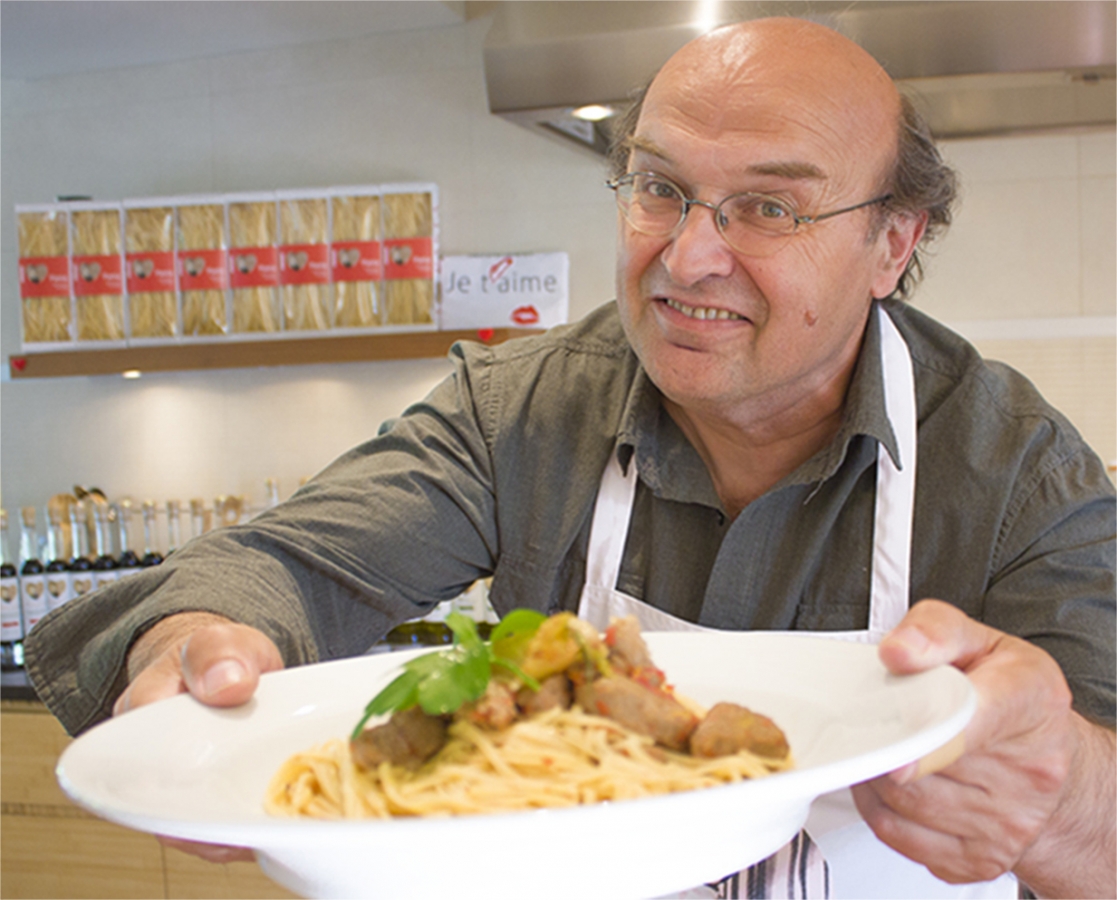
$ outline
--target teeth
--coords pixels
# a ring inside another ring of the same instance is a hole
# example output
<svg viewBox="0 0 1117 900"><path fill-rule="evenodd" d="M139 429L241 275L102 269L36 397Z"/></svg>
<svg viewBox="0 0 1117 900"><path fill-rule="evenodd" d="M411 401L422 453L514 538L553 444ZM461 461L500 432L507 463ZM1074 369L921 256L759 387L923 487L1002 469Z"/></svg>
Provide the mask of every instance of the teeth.
<svg viewBox="0 0 1117 900"><path fill-rule="evenodd" d="M672 299L663 298L667 305L686 316L700 320L743 320L742 316L726 310L702 307L692 307Z"/></svg>

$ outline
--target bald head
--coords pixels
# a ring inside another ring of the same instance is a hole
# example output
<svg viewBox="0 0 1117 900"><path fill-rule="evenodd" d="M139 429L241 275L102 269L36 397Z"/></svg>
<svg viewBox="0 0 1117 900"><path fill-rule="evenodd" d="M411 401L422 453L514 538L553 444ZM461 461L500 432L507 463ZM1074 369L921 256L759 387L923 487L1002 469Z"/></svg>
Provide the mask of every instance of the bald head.
<svg viewBox="0 0 1117 900"><path fill-rule="evenodd" d="M901 109L899 94L889 76L876 60L855 43L828 28L795 17L754 20L726 26L691 41L669 59L648 88L635 133L651 130L651 121L667 117L677 126L700 132L772 134L793 124L803 136L829 142L850 158L872 167L875 180L883 179L895 156Z"/></svg>

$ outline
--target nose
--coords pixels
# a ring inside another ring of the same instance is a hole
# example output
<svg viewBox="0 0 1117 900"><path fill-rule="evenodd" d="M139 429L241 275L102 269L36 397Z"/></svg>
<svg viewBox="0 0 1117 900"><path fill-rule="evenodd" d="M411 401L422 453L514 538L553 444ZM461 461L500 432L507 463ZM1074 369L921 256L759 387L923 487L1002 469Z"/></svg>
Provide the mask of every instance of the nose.
<svg viewBox="0 0 1117 900"><path fill-rule="evenodd" d="M661 255L662 261L673 281L684 288L695 285L707 277L727 277L735 266L735 256L715 224L716 206L705 201L688 200L687 213L675 234ZM699 210L693 207L706 207Z"/></svg>

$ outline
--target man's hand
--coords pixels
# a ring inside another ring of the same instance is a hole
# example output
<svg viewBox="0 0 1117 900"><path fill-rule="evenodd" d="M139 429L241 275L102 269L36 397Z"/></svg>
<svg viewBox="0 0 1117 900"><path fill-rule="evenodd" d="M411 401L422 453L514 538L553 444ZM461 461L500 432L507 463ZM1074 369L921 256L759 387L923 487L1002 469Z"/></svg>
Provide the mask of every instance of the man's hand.
<svg viewBox="0 0 1117 900"><path fill-rule="evenodd" d="M917 763L853 788L859 811L879 838L897 851L927 866L938 877L953 883L989 880L1011 870L1039 896L1115 897L1116 817L1113 732L1089 723L1071 710L1071 695L1060 668L1048 654L1029 643L982 625L944 602L929 600L918 603L880 645L880 658L894 674L912 673L943 664L953 664L968 676L978 692L978 707L965 732L965 754L937 773L919 779Z"/></svg>
<svg viewBox="0 0 1117 900"><path fill-rule="evenodd" d="M162 620L147 631L133 644L128 657L129 686L114 704L114 715L187 691L202 703L222 707L235 706L248 701L255 691L261 674L283 668L283 660L275 644L262 632L211 613L180 613ZM214 862L222 863L255 859L252 849L190 842L159 836L160 843Z"/></svg>

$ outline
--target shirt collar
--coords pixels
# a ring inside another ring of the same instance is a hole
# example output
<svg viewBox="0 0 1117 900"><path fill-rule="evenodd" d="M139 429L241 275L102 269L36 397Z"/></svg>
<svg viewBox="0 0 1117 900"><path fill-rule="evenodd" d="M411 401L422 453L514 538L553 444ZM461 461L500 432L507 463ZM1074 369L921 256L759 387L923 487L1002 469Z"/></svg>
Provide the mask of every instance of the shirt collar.
<svg viewBox="0 0 1117 900"><path fill-rule="evenodd" d="M630 389L618 433L618 458L624 471L634 456L641 478L656 496L671 500L702 503L719 509L721 505L704 463L663 407L659 391L640 366ZM851 379L841 425L833 439L774 488L825 481L836 473L850 454L851 443L859 436L865 436L883 444L895 463L899 464L898 442L887 416L884 403L883 367L879 316L888 314L874 301L860 352ZM872 457L855 453L855 458L865 460Z"/></svg>

